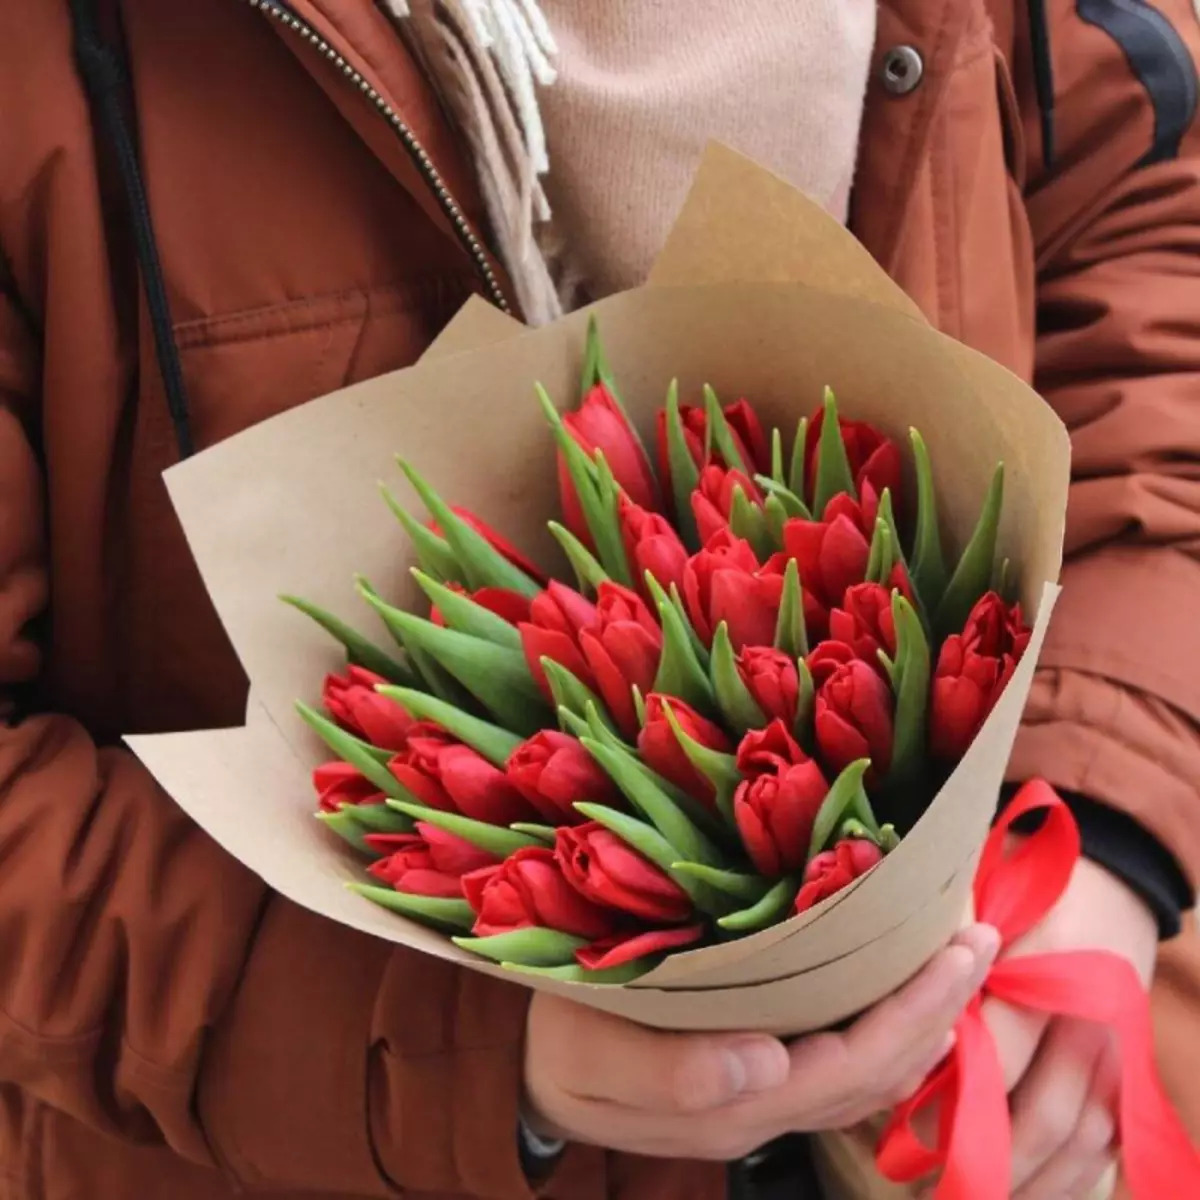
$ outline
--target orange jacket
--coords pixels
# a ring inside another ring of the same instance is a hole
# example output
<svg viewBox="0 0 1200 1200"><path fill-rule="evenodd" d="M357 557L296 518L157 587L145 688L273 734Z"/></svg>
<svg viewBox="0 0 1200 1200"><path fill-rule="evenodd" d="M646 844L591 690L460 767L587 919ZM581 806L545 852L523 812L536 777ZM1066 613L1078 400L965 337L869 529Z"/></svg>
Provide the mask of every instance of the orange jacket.
<svg viewBox="0 0 1200 1200"><path fill-rule="evenodd" d="M524 993L333 927L274 896L190 823L117 742L120 734L240 721L246 685L199 584L159 478L178 452L111 141L98 136L75 68L68 0L0 5L0 687L8 723L0 728L0 1200L214 1200L262 1185L296 1196L522 1197L515 1139ZM1076 462L1064 593L1013 769L1126 810L1170 849L1194 879L1200 868L1200 631L1200 129L1196 122L1200 26L1191 0L883 0L854 209L854 231L939 326L1032 378L1072 429ZM488 254L470 170L415 63L371 0L289 0L290 18L275 0L122 0L140 156L196 443L202 447L305 399L412 362L468 294L504 295L505 283ZM550 1191L564 1198L719 1196L719 1171L575 1153ZM1162 1036L1170 1046L1195 975L1175 966Z"/></svg>

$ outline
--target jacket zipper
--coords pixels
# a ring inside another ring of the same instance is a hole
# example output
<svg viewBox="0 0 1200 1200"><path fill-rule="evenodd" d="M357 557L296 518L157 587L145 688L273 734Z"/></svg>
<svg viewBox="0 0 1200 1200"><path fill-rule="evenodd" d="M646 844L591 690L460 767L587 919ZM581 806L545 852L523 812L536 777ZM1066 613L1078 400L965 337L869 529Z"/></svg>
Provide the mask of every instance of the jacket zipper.
<svg viewBox="0 0 1200 1200"><path fill-rule="evenodd" d="M251 6L306 40L365 96L396 133L453 227L460 243L468 253L492 303L502 312L511 313L511 306L501 286L484 247L423 146L396 111L359 71L306 22L297 17L278 0L246 0Z"/></svg>

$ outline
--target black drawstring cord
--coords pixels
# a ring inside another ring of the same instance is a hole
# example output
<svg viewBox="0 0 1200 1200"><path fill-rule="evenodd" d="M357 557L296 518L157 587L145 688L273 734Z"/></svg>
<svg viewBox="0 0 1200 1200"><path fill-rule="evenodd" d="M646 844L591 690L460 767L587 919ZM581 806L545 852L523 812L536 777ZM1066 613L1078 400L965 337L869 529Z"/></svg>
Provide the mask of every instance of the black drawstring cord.
<svg viewBox="0 0 1200 1200"><path fill-rule="evenodd" d="M1047 169L1053 166L1056 157L1055 114L1055 98L1052 53L1046 4L1046 0L1028 0L1035 89L1039 109L1044 163Z"/></svg>
<svg viewBox="0 0 1200 1200"><path fill-rule="evenodd" d="M134 141L127 123L122 101L128 83L120 55L103 38L90 0L70 0L77 64L98 121L111 144L130 212L138 260L149 311L157 360L180 457L185 459L195 452L186 390L178 350L175 343L169 305L148 200Z"/></svg>

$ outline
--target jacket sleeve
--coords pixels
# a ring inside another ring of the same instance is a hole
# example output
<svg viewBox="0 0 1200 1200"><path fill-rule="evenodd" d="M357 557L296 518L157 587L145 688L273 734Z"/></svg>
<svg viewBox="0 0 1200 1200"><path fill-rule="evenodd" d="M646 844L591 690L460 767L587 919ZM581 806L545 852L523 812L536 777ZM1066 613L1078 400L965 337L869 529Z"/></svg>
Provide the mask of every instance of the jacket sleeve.
<svg viewBox="0 0 1200 1200"><path fill-rule="evenodd" d="M403 1189L504 1199L528 1195L516 1152L525 990L466 973L332 925L276 897L189 821L128 752L97 746L77 722L61 714L20 718L17 705L39 675L39 650L29 632L48 599L41 472L29 436L36 424L37 348L0 274L0 1083L106 1133L142 1143L164 1143L186 1159L223 1170L237 1183L370 1196L392 1195Z"/></svg>
<svg viewBox="0 0 1200 1200"><path fill-rule="evenodd" d="M1191 0L1168 0L1151 7L1064 3L1050 5L1055 107L1043 96L1042 113L1026 121L1027 131L1054 129L1054 143L1040 141L1026 203L1038 253L1037 386L1071 430L1073 461L1062 599L1055 615L1010 773L1012 780L1041 776L1060 788L1120 810L1170 850L1194 888L1200 875L1200 451L1200 127L1196 119L1200 24Z"/></svg>

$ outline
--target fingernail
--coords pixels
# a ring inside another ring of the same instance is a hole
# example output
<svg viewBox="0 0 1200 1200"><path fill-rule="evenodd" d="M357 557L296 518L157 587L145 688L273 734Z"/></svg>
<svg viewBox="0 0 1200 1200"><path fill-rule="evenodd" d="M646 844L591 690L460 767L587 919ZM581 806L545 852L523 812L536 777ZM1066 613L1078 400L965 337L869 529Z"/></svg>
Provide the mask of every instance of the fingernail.
<svg viewBox="0 0 1200 1200"><path fill-rule="evenodd" d="M737 1093L766 1091L781 1086L787 1079L790 1067L790 1061L786 1050L781 1043L773 1039L758 1038L734 1044L728 1052L730 1079L738 1084L734 1089Z"/></svg>

